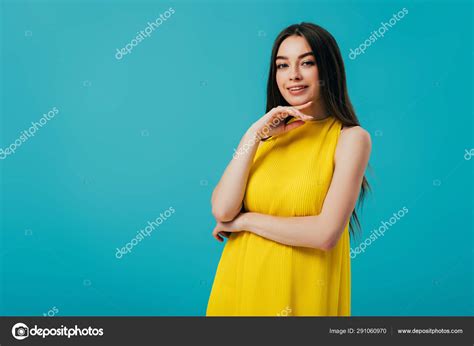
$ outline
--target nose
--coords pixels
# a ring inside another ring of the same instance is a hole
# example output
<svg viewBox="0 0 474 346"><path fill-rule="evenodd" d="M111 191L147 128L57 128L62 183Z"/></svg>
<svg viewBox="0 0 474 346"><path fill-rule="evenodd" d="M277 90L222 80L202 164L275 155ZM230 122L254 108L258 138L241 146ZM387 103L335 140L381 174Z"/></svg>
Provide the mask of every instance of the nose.
<svg viewBox="0 0 474 346"><path fill-rule="evenodd" d="M300 80L302 79L302 77L300 73L299 68L297 64L295 64L295 65L291 70L290 75L290 79L291 81Z"/></svg>

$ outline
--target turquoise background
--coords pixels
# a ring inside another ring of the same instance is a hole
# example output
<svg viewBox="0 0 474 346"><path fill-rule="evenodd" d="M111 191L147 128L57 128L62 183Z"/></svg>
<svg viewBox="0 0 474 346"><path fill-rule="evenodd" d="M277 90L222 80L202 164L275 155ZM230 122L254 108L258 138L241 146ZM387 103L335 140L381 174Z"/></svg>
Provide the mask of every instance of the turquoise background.
<svg viewBox="0 0 474 346"><path fill-rule="evenodd" d="M56 307L57 315L204 315L215 271L223 245L210 236L215 223L210 210L210 196L241 137L250 124L263 115L267 72L272 42L281 29L296 22L312 21L328 29L337 39L345 61L350 95L362 125L372 136L373 147L368 178L373 188L361 214L364 234L352 243L353 248L400 209L407 207L410 212L352 261L352 314L356 316L473 315L473 162L462 156L473 147L472 79L472 2L406 2L298 1L261 2L27 1L2 1L0 9L1 36L0 147L7 147L36 120L56 106L61 112L0 164L1 173L0 314L41 316ZM121 259L115 258L116 248L124 246L137 232L171 206L177 212ZM170 6L176 13L120 61L113 55ZM347 54L405 6L409 13L354 61Z"/></svg>

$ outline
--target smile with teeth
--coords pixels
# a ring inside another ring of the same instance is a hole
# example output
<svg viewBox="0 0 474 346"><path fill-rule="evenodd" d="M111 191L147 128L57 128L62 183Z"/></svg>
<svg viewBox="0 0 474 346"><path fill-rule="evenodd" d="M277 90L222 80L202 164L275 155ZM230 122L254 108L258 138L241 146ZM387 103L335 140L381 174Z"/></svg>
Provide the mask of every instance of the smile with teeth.
<svg viewBox="0 0 474 346"><path fill-rule="evenodd" d="M287 88L292 91L300 90L307 87L308 86L299 86L295 87L293 87Z"/></svg>
<svg viewBox="0 0 474 346"><path fill-rule="evenodd" d="M305 89L308 87L306 86L295 86L293 87L286 88L291 92L294 93L300 92L300 91Z"/></svg>

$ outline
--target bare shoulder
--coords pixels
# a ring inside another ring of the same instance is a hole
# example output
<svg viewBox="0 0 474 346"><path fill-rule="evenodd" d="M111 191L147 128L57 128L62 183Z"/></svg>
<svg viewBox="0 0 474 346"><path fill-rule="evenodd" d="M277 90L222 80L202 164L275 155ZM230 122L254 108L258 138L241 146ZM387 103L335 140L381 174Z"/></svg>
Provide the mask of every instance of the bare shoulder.
<svg viewBox="0 0 474 346"><path fill-rule="evenodd" d="M370 143L371 138L369 132L364 129L360 126L353 126L349 127L343 127L341 130L340 136L340 140L345 141L369 141Z"/></svg>
<svg viewBox="0 0 474 346"><path fill-rule="evenodd" d="M340 155L345 156L346 154L350 155L352 154L359 153L364 156L370 154L371 148L371 137L368 131L367 131L360 126L353 126L351 127L344 127L341 131L338 142L336 150L336 156Z"/></svg>

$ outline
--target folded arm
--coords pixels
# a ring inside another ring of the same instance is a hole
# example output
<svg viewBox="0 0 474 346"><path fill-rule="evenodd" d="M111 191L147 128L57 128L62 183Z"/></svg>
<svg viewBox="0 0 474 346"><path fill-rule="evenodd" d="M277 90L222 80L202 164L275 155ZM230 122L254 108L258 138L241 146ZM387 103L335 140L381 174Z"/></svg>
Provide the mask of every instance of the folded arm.
<svg viewBox="0 0 474 346"><path fill-rule="evenodd" d="M355 207L371 151L371 142L369 133L357 126L344 130L339 139L335 155L335 168L332 180L320 214L315 216L293 217L280 217L250 212L241 214L234 220L230 222L219 222L214 232L237 232L243 230L251 232L268 239L287 245L314 248L325 250L330 250L336 245L349 220L351 214Z"/></svg>

